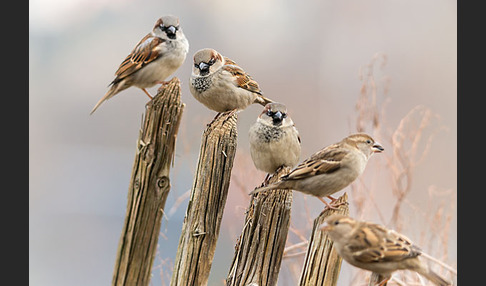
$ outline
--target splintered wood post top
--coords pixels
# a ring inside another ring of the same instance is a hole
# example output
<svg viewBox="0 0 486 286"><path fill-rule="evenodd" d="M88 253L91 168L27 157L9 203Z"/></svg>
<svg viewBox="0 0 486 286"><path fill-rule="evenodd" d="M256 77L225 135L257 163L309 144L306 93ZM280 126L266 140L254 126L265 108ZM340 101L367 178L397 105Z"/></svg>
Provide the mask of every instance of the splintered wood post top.
<svg viewBox="0 0 486 286"><path fill-rule="evenodd" d="M249 285L268 286L277 284L278 277L286 241L290 224L290 218L292 199L292 190L271 190L257 193L252 196L249 207L246 211L246 216L244 226L241 234L235 247L235 253L226 282L226 286ZM281 176L289 173L290 168L286 167L276 173L270 178L269 183L276 182Z"/></svg>
<svg viewBox="0 0 486 286"><path fill-rule="evenodd" d="M313 227L306 254L299 284L301 286L328 286L337 285L342 259L337 253L332 242L326 233L320 230L320 227L326 218L333 214L339 213L337 214L349 215L349 208L347 203L339 206L337 210L327 208L323 210L319 216L314 220ZM348 201L348 197L345 192L337 201L339 203Z"/></svg>
<svg viewBox="0 0 486 286"><path fill-rule="evenodd" d="M156 96L147 104L144 118L137 143L136 151L128 193L126 215L124 224L119 243L115 264L112 285L149 285L153 261L156 252L163 211L170 188L169 170L174 158L176 138L182 115L184 105L181 101L181 94L180 81L174 77L164 88L159 90Z"/></svg>
<svg viewBox="0 0 486 286"><path fill-rule="evenodd" d="M226 112L219 115L214 121L209 124L203 134L196 173L184 220L170 285L172 286L179 285L207 285L210 271L218 237L225 204L226 202L237 142L237 113Z"/></svg>

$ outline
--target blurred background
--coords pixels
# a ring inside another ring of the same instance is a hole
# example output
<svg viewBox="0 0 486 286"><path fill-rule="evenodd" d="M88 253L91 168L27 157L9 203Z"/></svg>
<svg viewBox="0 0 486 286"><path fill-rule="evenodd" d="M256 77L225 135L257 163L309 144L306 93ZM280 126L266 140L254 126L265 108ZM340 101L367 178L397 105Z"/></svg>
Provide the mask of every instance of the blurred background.
<svg viewBox="0 0 486 286"><path fill-rule="evenodd" d="M182 81L182 101L186 104L177 140L175 166L171 171L172 188L165 206L166 217L162 223L158 252L154 264L152 285L168 285L198 157L201 133L216 114L194 100L188 88L193 53L202 48L213 48L240 64L258 83L267 97L285 103L302 139L302 159L358 130L368 132L385 147L385 153L374 155L361 178L336 196L348 191L351 214L358 218L381 223L401 231L432 255L457 268L457 175L457 70L457 1L441 0L383 1L377 0L303 1L287 0L213 1L29 0L29 7L29 259L30 285L107 285L111 283L115 258L126 210L127 195L136 145L147 98L141 90L134 88L127 89L106 102L90 117L89 112L106 91L120 63L133 48L152 28L157 18L169 14L178 16L190 46L186 61L174 75ZM249 155L248 130L262 110L260 105L252 105L238 115L238 146L227 203L208 285L224 285L249 200L247 193L262 181L265 174L255 169ZM313 220L325 206L315 198L295 192L287 247L309 239ZM300 253L283 259L278 285L297 285L306 247ZM369 277L344 262L338 285L364 285L361 277ZM400 280L415 279L413 273L405 271ZM439 273L455 280L453 275L443 269ZM156 87L148 90L155 95Z"/></svg>

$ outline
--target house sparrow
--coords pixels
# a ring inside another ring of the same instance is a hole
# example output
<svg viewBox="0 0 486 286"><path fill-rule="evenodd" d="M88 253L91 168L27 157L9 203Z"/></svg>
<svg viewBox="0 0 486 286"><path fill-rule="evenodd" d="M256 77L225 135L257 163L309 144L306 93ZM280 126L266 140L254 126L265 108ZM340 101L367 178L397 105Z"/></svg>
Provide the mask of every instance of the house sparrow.
<svg viewBox="0 0 486 286"><path fill-rule="evenodd" d="M380 144L376 143L372 137L363 133L359 133L350 135L339 142L328 146L317 152L294 168L290 173L281 177L278 181L267 186L257 188L249 194L275 189L291 189L316 196L330 208L336 208L332 204L336 199L330 196L343 189L355 180L358 176L362 174L370 157L374 153L383 151L384 149ZM333 202L329 204L321 198L326 195Z"/></svg>
<svg viewBox="0 0 486 286"><path fill-rule="evenodd" d="M115 74L115 79L109 84L110 88L106 94L100 99L91 112L91 114L105 101L122 91L132 86L135 86L141 89L152 99L152 97L146 89L151 87L158 83L165 84L164 80L178 69L183 63L186 57L189 47L188 42L179 24L179 18L169 15L158 19L155 24L151 32L142 39L120 65Z"/></svg>
<svg viewBox="0 0 486 286"><path fill-rule="evenodd" d="M274 102L266 104L262 112L259 116L254 124L250 128L249 132L250 154L256 168L268 173L265 181L269 180L269 174L273 174L281 167L295 167L299 161L301 150L301 142L299 134L292 120L287 114L287 107L283 104Z"/></svg>
<svg viewBox="0 0 486 286"><path fill-rule="evenodd" d="M232 110L242 110L251 104L258 103L263 106L273 101L263 96L258 84L240 67L233 61L228 58L223 56L213 49L206 48L198 51L194 54L194 67L190 78L189 85L191 93L197 100L210 109L220 113Z"/></svg>
<svg viewBox="0 0 486 286"><path fill-rule="evenodd" d="M421 249L412 243L407 237L392 230L390 230L381 225L355 220L350 217L338 214L334 214L325 219L321 229L327 232L333 242L339 255L350 264L360 268L381 274L385 279L378 285L383 285L391 278L392 272L404 269L414 271L424 276L437 285L443 286L452 284L434 272L423 262L419 258L422 253Z"/></svg>

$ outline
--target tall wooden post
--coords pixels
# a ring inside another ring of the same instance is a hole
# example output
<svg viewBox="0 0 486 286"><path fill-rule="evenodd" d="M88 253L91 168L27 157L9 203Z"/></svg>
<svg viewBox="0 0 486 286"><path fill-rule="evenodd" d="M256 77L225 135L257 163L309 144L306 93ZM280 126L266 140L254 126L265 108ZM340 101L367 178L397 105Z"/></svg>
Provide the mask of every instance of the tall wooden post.
<svg viewBox="0 0 486 286"><path fill-rule="evenodd" d="M246 213L245 223L241 234L235 248L235 253L226 282L226 286L252 285L265 286L276 285L289 228L292 199L292 190L272 190L255 194L252 198ZM277 181L279 177L289 173L290 168L283 168L277 173L273 174L273 177L268 181L271 183Z"/></svg>
<svg viewBox="0 0 486 286"><path fill-rule="evenodd" d="M304 264L299 283L299 286L330 286L337 285L342 259L337 253L330 238L319 228L324 221L324 219L333 214L337 213L345 215L348 215L349 209L347 203L339 206L337 210L327 208L323 210L319 216L314 220L313 227L306 254ZM341 197L339 197L337 202L347 202L348 198L345 192Z"/></svg>
<svg viewBox="0 0 486 286"><path fill-rule="evenodd" d="M149 285L153 261L155 256L163 211L170 187L169 171L174 158L175 143L184 105L181 101L180 80L174 77L165 88L160 90L154 98L147 105L143 124L140 133L129 187L127 207L125 220L119 243L113 276L112 285Z"/></svg>
<svg viewBox="0 0 486 286"><path fill-rule="evenodd" d="M207 128L203 134L197 169L183 225L171 280L171 286L203 285L207 284L218 237L229 186L231 173L237 144L237 113L227 112L219 115Z"/></svg>

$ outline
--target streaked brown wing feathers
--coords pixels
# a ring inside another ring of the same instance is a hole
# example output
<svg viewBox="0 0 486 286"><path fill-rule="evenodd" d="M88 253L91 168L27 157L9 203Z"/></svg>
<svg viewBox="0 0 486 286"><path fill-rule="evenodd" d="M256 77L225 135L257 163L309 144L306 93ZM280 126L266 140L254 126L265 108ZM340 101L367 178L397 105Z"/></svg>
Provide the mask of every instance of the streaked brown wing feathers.
<svg viewBox="0 0 486 286"><path fill-rule="evenodd" d="M341 161L348 152L348 151L342 148L334 148L336 146L332 146L333 148L326 148L314 154L308 159L304 161L295 168L287 175L281 178L285 180L290 180L301 179L321 174L330 173L338 170L341 166Z"/></svg>
<svg viewBox="0 0 486 286"><path fill-rule="evenodd" d="M159 52L155 48L165 40L162 39L149 34L143 38L121 64L115 74L117 76L114 82L119 81L131 74L137 71L145 65L153 61L159 57Z"/></svg>
<svg viewBox="0 0 486 286"><path fill-rule="evenodd" d="M252 79L250 75L246 74L243 69L242 69L238 66L233 64L229 64L222 67L224 70L232 74L235 78L237 86L239 87L247 90L261 95L262 93L259 87L257 82Z"/></svg>
<svg viewBox="0 0 486 286"><path fill-rule="evenodd" d="M350 250L354 251L353 255L357 261L368 263L371 262L382 262L401 261L405 259L418 256L420 252L418 248L414 247L408 238L395 232L390 232L381 226L379 225L372 225L372 227L367 227L360 229L356 235L356 236L360 238L354 241L361 241L361 248L358 246L350 246Z"/></svg>

